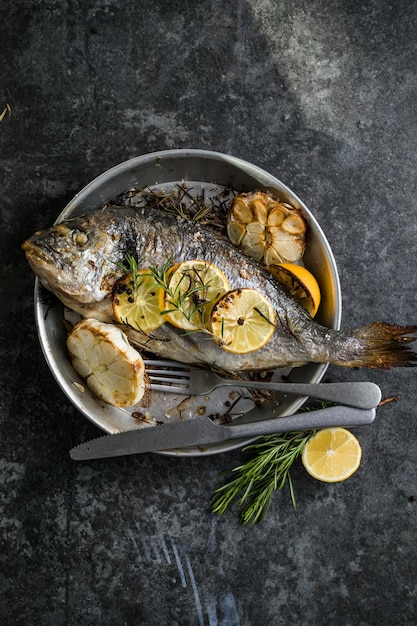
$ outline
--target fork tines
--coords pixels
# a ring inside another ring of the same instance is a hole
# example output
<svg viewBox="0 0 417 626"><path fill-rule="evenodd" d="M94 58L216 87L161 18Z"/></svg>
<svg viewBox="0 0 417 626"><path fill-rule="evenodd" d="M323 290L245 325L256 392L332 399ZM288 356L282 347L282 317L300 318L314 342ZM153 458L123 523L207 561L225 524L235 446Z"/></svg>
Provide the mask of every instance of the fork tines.
<svg viewBox="0 0 417 626"><path fill-rule="evenodd" d="M171 391L176 391L181 394L188 389L191 373L191 369L185 365L173 361L159 360L145 360L144 361L146 367L146 371L150 380L152 389L163 391L168 385Z"/></svg>

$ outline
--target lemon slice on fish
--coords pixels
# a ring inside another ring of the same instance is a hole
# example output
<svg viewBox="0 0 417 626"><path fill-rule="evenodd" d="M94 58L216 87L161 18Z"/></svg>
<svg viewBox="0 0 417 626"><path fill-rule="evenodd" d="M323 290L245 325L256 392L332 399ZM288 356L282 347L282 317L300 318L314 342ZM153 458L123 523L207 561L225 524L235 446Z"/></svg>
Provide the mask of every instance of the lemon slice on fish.
<svg viewBox="0 0 417 626"><path fill-rule="evenodd" d="M268 271L275 277L294 298L299 304L309 312L312 317L316 315L321 299L321 295L320 288L316 279L311 272L302 266L294 264L280 264L278 265L271 265L267 266Z"/></svg>
<svg viewBox="0 0 417 626"><path fill-rule="evenodd" d="M187 330L206 329L209 318L209 311L216 300L230 289L227 278L221 270L211 263L201 260L191 260L176 264L168 273L169 280L164 299L165 320L179 328Z"/></svg>
<svg viewBox="0 0 417 626"><path fill-rule="evenodd" d="M119 407L126 407L139 403L143 398L146 388L144 363L140 354L129 344L126 336L119 328L112 324L107 324L90 318L81 320L72 330L67 340L67 346L71 361L75 370L86 382L90 390L98 397L107 403Z"/></svg>
<svg viewBox="0 0 417 626"><path fill-rule="evenodd" d="M345 480L351 476L358 468L360 464L362 453L361 447L355 436L349 431L340 427L323 429L319 431L308 440L302 452L302 463L309 474L313 477L324 482L340 482Z"/></svg>
<svg viewBox="0 0 417 626"><path fill-rule="evenodd" d="M161 301L163 301L163 289L156 285L155 280L149 269L142 269L124 276L115 283L112 295L112 302L114 317L119 323L127 325L144 333L148 334L160 326L166 321L161 313Z"/></svg>
<svg viewBox="0 0 417 626"><path fill-rule="evenodd" d="M235 353L248 353L262 348L269 340L274 333L276 316L272 304L263 294L252 288L243 288L231 291L219 299L212 309L211 316L211 331L223 349Z"/></svg>

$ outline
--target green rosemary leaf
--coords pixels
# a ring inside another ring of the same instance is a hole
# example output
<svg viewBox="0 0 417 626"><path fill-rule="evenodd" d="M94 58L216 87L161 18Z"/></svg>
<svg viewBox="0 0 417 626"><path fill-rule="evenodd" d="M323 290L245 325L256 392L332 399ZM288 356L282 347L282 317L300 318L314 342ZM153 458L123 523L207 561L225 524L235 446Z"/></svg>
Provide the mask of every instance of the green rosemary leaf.
<svg viewBox="0 0 417 626"><path fill-rule="evenodd" d="M210 285L210 281L205 282L200 272L196 269L193 271L184 271L174 289L170 287L170 281L168 275L168 271L172 264L171 258L160 268L154 266L149 269L157 285L163 289L167 295L170 308L160 313L166 315L172 313L180 312L185 318L195 326L195 329L183 334L191 334L197 332L202 332L212 337L212 334L207 327L207 308L208 302L204 296Z"/></svg>
<svg viewBox="0 0 417 626"><path fill-rule="evenodd" d="M240 522L244 525L252 525L260 523L264 520L270 507L273 494L276 490L281 490L288 484L291 499L294 509L296 509L296 501L294 489L290 474L290 470L294 463L301 455L307 441L315 433L314 429L307 431L296 431L264 436L252 444L244 448L244 452L251 452L252 454L243 464L226 472L230 477L230 481L215 490L213 497L212 512L222 515L231 504L236 503L243 507L240 516Z"/></svg>

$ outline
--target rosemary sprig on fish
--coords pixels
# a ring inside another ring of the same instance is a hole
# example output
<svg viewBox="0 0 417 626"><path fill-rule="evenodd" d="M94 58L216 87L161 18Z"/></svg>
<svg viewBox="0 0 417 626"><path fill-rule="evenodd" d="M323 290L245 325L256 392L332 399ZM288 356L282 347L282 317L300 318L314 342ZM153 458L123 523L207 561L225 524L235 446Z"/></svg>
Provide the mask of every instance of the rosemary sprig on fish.
<svg viewBox="0 0 417 626"><path fill-rule="evenodd" d="M267 370L289 365L296 366L311 362L322 363L326 362L349 367L385 368L416 365L417 356L407 344L416 339L417 326L402 326L378 322L350 331L338 331L326 328L315 321L309 315L256 260L250 259L231 243L201 224L182 219L155 208L151 210L146 207L112 207L73 218L46 230L37 232L23 244L28 261L41 283L65 304L85 317L92 317L107 322L113 321L111 298L113 286L123 273L119 265L124 263L128 253L137 259L143 259L147 267L161 267L170 257L174 264L191 259L204 259L207 263L215 265L225 274L232 290L247 288L255 289L268 298L272 304L276 318L274 333L266 345L260 349L246 354L234 354L225 350L214 342L204 340L204 333L185 334L168 322L148 334L129 329L128 336L134 343L159 356L179 360L185 363L196 363L230 372Z"/></svg>
<svg viewBox="0 0 417 626"><path fill-rule="evenodd" d="M150 210L159 209L171 214L178 219L188 219L213 228L224 233L226 229L226 217L230 207L230 202L236 193L231 189L225 188L217 193L208 195L204 187L199 189L185 182L181 184L177 182L172 189L165 191L158 188L146 187L129 189L112 200L106 207L130 207L145 206Z"/></svg>

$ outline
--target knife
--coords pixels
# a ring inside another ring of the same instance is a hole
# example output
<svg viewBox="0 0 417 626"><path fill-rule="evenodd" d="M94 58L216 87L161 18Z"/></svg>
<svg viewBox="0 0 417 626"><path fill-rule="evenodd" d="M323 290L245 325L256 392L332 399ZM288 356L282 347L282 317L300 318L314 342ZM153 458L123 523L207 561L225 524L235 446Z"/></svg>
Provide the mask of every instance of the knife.
<svg viewBox="0 0 417 626"><path fill-rule="evenodd" d="M339 405L328 408L303 412L290 416L242 424L216 424L209 418L194 418L189 420L126 431L116 434L107 435L84 443L77 446L70 451L70 457L74 460L84 460L122 456L141 453L162 451L193 446L204 446L208 444L220 443L232 439L261 436L275 433L340 426L345 427L369 424L374 421L376 414L376 408L366 410Z"/></svg>

